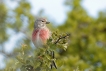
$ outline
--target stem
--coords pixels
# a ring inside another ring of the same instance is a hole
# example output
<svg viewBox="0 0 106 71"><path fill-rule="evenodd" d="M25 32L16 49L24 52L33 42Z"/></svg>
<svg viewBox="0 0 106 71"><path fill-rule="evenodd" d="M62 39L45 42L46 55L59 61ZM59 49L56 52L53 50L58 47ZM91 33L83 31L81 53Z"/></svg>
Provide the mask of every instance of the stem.
<svg viewBox="0 0 106 71"><path fill-rule="evenodd" d="M59 37L60 38L56 39L58 40L53 43L56 44L62 39L66 39L65 38L71 35L69 34L67 34L67 35Z"/></svg>

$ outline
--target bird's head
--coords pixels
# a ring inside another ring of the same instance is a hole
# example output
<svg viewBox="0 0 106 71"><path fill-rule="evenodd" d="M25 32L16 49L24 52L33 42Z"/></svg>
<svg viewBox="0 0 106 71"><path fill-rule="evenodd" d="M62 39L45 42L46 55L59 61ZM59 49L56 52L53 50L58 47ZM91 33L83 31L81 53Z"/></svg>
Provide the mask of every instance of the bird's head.
<svg viewBox="0 0 106 71"><path fill-rule="evenodd" d="M34 28L42 28L47 26L45 25L51 23L49 22L44 18L40 18L36 19L36 20L34 24Z"/></svg>

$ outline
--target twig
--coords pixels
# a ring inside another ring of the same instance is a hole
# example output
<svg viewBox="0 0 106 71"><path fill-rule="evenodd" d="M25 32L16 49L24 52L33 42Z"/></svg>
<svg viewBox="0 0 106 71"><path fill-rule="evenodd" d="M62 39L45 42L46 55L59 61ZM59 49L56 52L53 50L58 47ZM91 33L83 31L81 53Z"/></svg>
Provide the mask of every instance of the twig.
<svg viewBox="0 0 106 71"><path fill-rule="evenodd" d="M57 69L57 67L55 61L53 60L51 64L51 68L52 70L53 66Z"/></svg>
<svg viewBox="0 0 106 71"><path fill-rule="evenodd" d="M51 53L53 60L55 57L55 55L53 50Z"/></svg>
<svg viewBox="0 0 106 71"><path fill-rule="evenodd" d="M65 39L67 37L71 35L69 34L67 34L67 35L59 37L57 40L57 42L56 40L54 44L57 44L61 39Z"/></svg>

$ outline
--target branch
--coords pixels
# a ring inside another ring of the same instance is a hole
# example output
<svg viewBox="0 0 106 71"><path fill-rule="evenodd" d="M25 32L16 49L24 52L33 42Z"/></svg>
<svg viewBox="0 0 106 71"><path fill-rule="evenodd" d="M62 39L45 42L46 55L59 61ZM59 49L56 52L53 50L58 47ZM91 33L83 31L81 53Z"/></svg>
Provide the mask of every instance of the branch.
<svg viewBox="0 0 106 71"><path fill-rule="evenodd" d="M70 34L67 34L67 35L59 37L60 38L56 39L58 40L53 43L56 44L62 39L66 39L65 38L70 36Z"/></svg>

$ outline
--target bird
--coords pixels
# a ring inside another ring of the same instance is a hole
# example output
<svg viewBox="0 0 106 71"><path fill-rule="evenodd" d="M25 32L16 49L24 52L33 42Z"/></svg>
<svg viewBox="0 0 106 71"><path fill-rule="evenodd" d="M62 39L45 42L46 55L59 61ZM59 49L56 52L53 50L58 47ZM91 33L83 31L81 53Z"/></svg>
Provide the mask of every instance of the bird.
<svg viewBox="0 0 106 71"><path fill-rule="evenodd" d="M38 47L43 47L43 44L44 46L47 42L47 41L50 37L50 31L48 27L47 28L47 24L51 23L49 22L48 22L46 18L38 18L35 20L34 27L32 34L32 41L35 46L35 47L40 48Z"/></svg>

